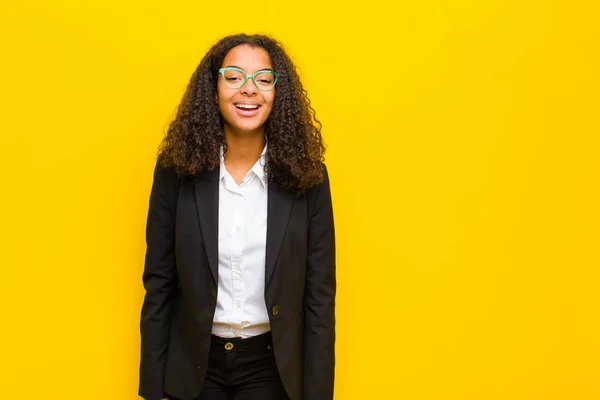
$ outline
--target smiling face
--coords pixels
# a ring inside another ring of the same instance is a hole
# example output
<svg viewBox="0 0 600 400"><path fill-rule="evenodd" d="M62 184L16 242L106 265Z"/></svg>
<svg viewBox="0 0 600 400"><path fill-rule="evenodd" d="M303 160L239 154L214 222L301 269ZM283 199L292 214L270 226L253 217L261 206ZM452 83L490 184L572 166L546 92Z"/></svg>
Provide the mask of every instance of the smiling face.
<svg viewBox="0 0 600 400"><path fill-rule="evenodd" d="M271 112L275 95L275 88L267 91L258 90L251 78L240 88L234 89L227 86L222 75L218 77L217 92L217 99L220 111L224 121L225 136L236 135L264 135L264 124ZM230 67L237 67L249 74L262 70L272 70L272 65L268 52L262 48L245 45L240 45L231 49L224 58L221 68Z"/></svg>

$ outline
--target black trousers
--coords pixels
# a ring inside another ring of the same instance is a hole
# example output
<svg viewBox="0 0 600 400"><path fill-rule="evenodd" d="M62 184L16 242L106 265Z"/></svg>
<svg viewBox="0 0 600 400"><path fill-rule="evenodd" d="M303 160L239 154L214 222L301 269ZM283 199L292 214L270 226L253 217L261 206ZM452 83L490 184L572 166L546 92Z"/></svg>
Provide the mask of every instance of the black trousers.
<svg viewBox="0 0 600 400"><path fill-rule="evenodd" d="M212 335L208 369L201 396L196 400L289 400L283 386L276 365L272 345L271 332L246 339L236 338L222 338ZM169 396L170 400L178 399Z"/></svg>

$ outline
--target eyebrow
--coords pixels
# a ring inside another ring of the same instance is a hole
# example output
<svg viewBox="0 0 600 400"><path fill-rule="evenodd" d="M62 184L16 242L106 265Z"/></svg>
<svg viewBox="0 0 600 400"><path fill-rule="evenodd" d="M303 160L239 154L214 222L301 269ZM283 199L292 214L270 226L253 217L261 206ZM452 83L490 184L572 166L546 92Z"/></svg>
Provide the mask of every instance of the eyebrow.
<svg viewBox="0 0 600 400"><path fill-rule="evenodd" d="M224 67L227 68L231 68L231 67L240 69L245 71L244 69L238 66L234 65L228 65ZM274 71L273 69L269 68L261 68L256 71Z"/></svg>

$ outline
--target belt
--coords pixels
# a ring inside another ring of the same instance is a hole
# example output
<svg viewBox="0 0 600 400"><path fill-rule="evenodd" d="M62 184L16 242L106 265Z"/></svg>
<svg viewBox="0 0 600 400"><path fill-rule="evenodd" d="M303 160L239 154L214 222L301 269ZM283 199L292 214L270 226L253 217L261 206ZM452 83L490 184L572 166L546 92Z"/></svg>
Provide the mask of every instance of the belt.
<svg viewBox="0 0 600 400"><path fill-rule="evenodd" d="M271 331L245 339L237 337L231 338L226 338L212 335L211 340L211 348L223 348L227 351L247 351L271 349L272 347L272 340Z"/></svg>

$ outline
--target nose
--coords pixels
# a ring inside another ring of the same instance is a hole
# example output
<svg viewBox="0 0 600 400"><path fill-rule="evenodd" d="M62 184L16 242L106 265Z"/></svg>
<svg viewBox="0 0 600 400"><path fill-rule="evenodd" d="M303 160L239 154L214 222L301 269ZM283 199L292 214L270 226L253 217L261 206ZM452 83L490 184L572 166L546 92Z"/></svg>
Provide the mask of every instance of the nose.
<svg viewBox="0 0 600 400"><path fill-rule="evenodd" d="M242 93L243 94L248 95L252 95L256 94L257 89L252 79L248 79L246 83L240 89Z"/></svg>

